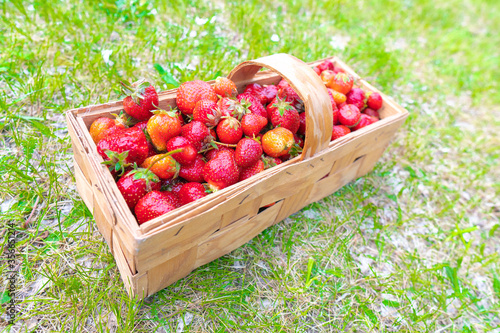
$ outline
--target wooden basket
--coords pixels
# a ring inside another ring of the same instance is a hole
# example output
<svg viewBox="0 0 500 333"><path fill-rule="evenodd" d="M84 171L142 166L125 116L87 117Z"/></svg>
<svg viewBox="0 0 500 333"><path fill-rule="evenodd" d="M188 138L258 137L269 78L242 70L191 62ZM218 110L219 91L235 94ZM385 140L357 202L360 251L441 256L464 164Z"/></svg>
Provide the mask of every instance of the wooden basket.
<svg viewBox="0 0 500 333"><path fill-rule="evenodd" d="M337 58L329 58L351 75L358 79L358 84L366 90L379 92L384 100L384 106L379 110L382 120L331 142L332 124L332 113L330 101L325 87L317 74L312 70L312 66L321 63L324 59L307 64L287 54L276 54L239 64L228 76L235 82L240 93L248 83L277 84L282 77L287 79L305 103L307 129L304 149L302 155L192 203L175 210L139 226L118 189L111 175L102 162L88 129L96 118L110 115L123 109L121 101L66 111L66 116L73 146L75 175L77 189L87 206L92 212L98 227L114 256L123 281L129 294L141 298L151 295L187 275L196 268L228 253L246 243L265 229L299 210L307 205L333 193L347 183L367 173L372 169L409 113L359 77L346 65ZM176 89L159 93L159 106L165 109L167 105L175 106ZM262 67L270 69L261 72ZM263 207L275 202L268 208Z"/></svg>

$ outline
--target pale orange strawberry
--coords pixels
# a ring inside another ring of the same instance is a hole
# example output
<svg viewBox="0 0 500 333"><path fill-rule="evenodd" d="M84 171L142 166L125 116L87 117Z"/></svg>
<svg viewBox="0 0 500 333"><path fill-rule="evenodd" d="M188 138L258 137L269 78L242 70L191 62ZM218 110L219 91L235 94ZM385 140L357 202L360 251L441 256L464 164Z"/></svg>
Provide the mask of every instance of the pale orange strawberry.
<svg viewBox="0 0 500 333"><path fill-rule="evenodd" d="M277 127L265 133L262 138L262 145L264 152L268 155L272 157L278 157L287 154L295 143L294 137L293 133L289 130L285 128L281 127Z"/></svg>

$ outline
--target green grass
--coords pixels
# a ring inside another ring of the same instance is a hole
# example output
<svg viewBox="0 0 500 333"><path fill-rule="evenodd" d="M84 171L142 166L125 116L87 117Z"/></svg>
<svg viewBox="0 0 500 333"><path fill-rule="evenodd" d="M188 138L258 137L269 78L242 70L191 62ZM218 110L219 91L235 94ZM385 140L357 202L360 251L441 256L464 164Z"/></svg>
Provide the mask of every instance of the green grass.
<svg viewBox="0 0 500 333"><path fill-rule="evenodd" d="M500 5L495 1L422 0L418 1L318 1L174 2L166 4L136 0L98 1L5 1L0 1L0 122L1 230L14 220L19 238L16 246L18 319L11 331L131 332L210 331L428 331L479 332L500 330L500 203L500 136L500 52ZM189 79L211 79L228 72L241 61L283 51L309 61L336 54L370 82L410 110L410 117L373 172L270 228L241 248L194 271L187 277L141 302L127 297L111 254L91 216L76 191L72 168L72 153L63 112L69 109L118 99L117 82L148 76L162 91ZM1 258L2 280L0 300L5 305L10 296L6 291L7 262ZM6 327L5 308L1 307L0 327ZM6 232L0 232L3 251L7 245ZM103 55L111 52L107 63ZM279 41L270 40L275 33Z"/></svg>

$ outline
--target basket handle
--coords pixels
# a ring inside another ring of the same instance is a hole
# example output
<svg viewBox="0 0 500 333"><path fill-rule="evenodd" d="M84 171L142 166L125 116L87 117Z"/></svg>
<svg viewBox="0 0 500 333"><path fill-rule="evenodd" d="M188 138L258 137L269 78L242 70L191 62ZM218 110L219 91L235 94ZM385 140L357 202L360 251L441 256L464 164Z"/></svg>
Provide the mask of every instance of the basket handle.
<svg viewBox="0 0 500 333"><path fill-rule="evenodd" d="M320 151L327 148L331 139L333 120L331 101L325 86L320 78L312 68L301 60L288 54L281 53L243 62L234 68L227 77L237 83L251 80L263 66L280 75L287 80L300 97L304 103L306 116L306 133L303 151L300 160L310 158Z"/></svg>

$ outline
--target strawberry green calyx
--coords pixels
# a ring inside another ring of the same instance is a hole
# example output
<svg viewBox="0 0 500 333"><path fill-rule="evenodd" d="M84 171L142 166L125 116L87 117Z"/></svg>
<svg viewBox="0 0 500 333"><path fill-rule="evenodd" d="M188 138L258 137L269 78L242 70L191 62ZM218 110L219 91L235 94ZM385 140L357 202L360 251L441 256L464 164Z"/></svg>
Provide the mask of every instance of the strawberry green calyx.
<svg viewBox="0 0 500 333"><path fill-rule="evenodd" d="M151 182L158 183L160 180L158 176L154 174L151 170L143 168L138 168L136 164L134 168L128 175L132 175L135 180L144 179L146 183L146 191L149 192L152 190L151 186Z"/></svg>
<svg viewBox="0 0 500 333"><path fill-rule="evenodd" d="M151 85L146 79L142 79L132 83L132 84L126 81L121 81L120 83L121 87L121 91L124 95L129 96L131 97L136 104L140 105L140 99L144 99L144 95L145 89Z"/></svg>
<svg viewBox="0 0 500 333"><path fill-rule="evenodd" d="M241 123L236 118L227 116L224 116L220 118L223 119L228 119L228 126L233 129L236 129L241 126Z"/></svg>
<svg viewBox="0 0 500 333"><path fill-rule="evenodd" d="M151 112L156 115L159 114L166 114L170 116L171 117L179 117L179 113L177 109L178 108L173 108L173 107L169 105L169 110L162 109L155 105L153 106L157 109Z"/></svg>
<svg viewBox="0 0 500 333"><path fill-rule="evenodd" d="M281 116L283 116L286 109L287 110L292 110L293 108L289 102L288 102L284 99L277 96L276 99L276 104L275 102L272 106L276 108Z"/></svg>
<svg viewBox="0 0 500 333"><path fill-rule="evenodd" d="M294 157L299 156L302 152L302 147L296 143L294 143L294 144L291 148L288 154L293 158Z"/></svg>
<svg viewBox="0 0 500 333"><path fill-rule="evenodd" d="M116 118L114 119L121 124L126 128L131 126L134 124L134 120L129 116L122 110L119 114L114 113L110 114L112 115Z"/></svg>
<svg viewBox="0 0 500 333"><path fill-rule="evenodd" d="M125 167L126 168L132 165L131 164L125 162L126 158L128 157L129 151L125 151L121 153L118 153L114 151L108 150L106 150L105 153L109 160L103 161L102 164L108 166L109 171L114 171L118 173L119 176L123 175L125 171Z"/></svg>

